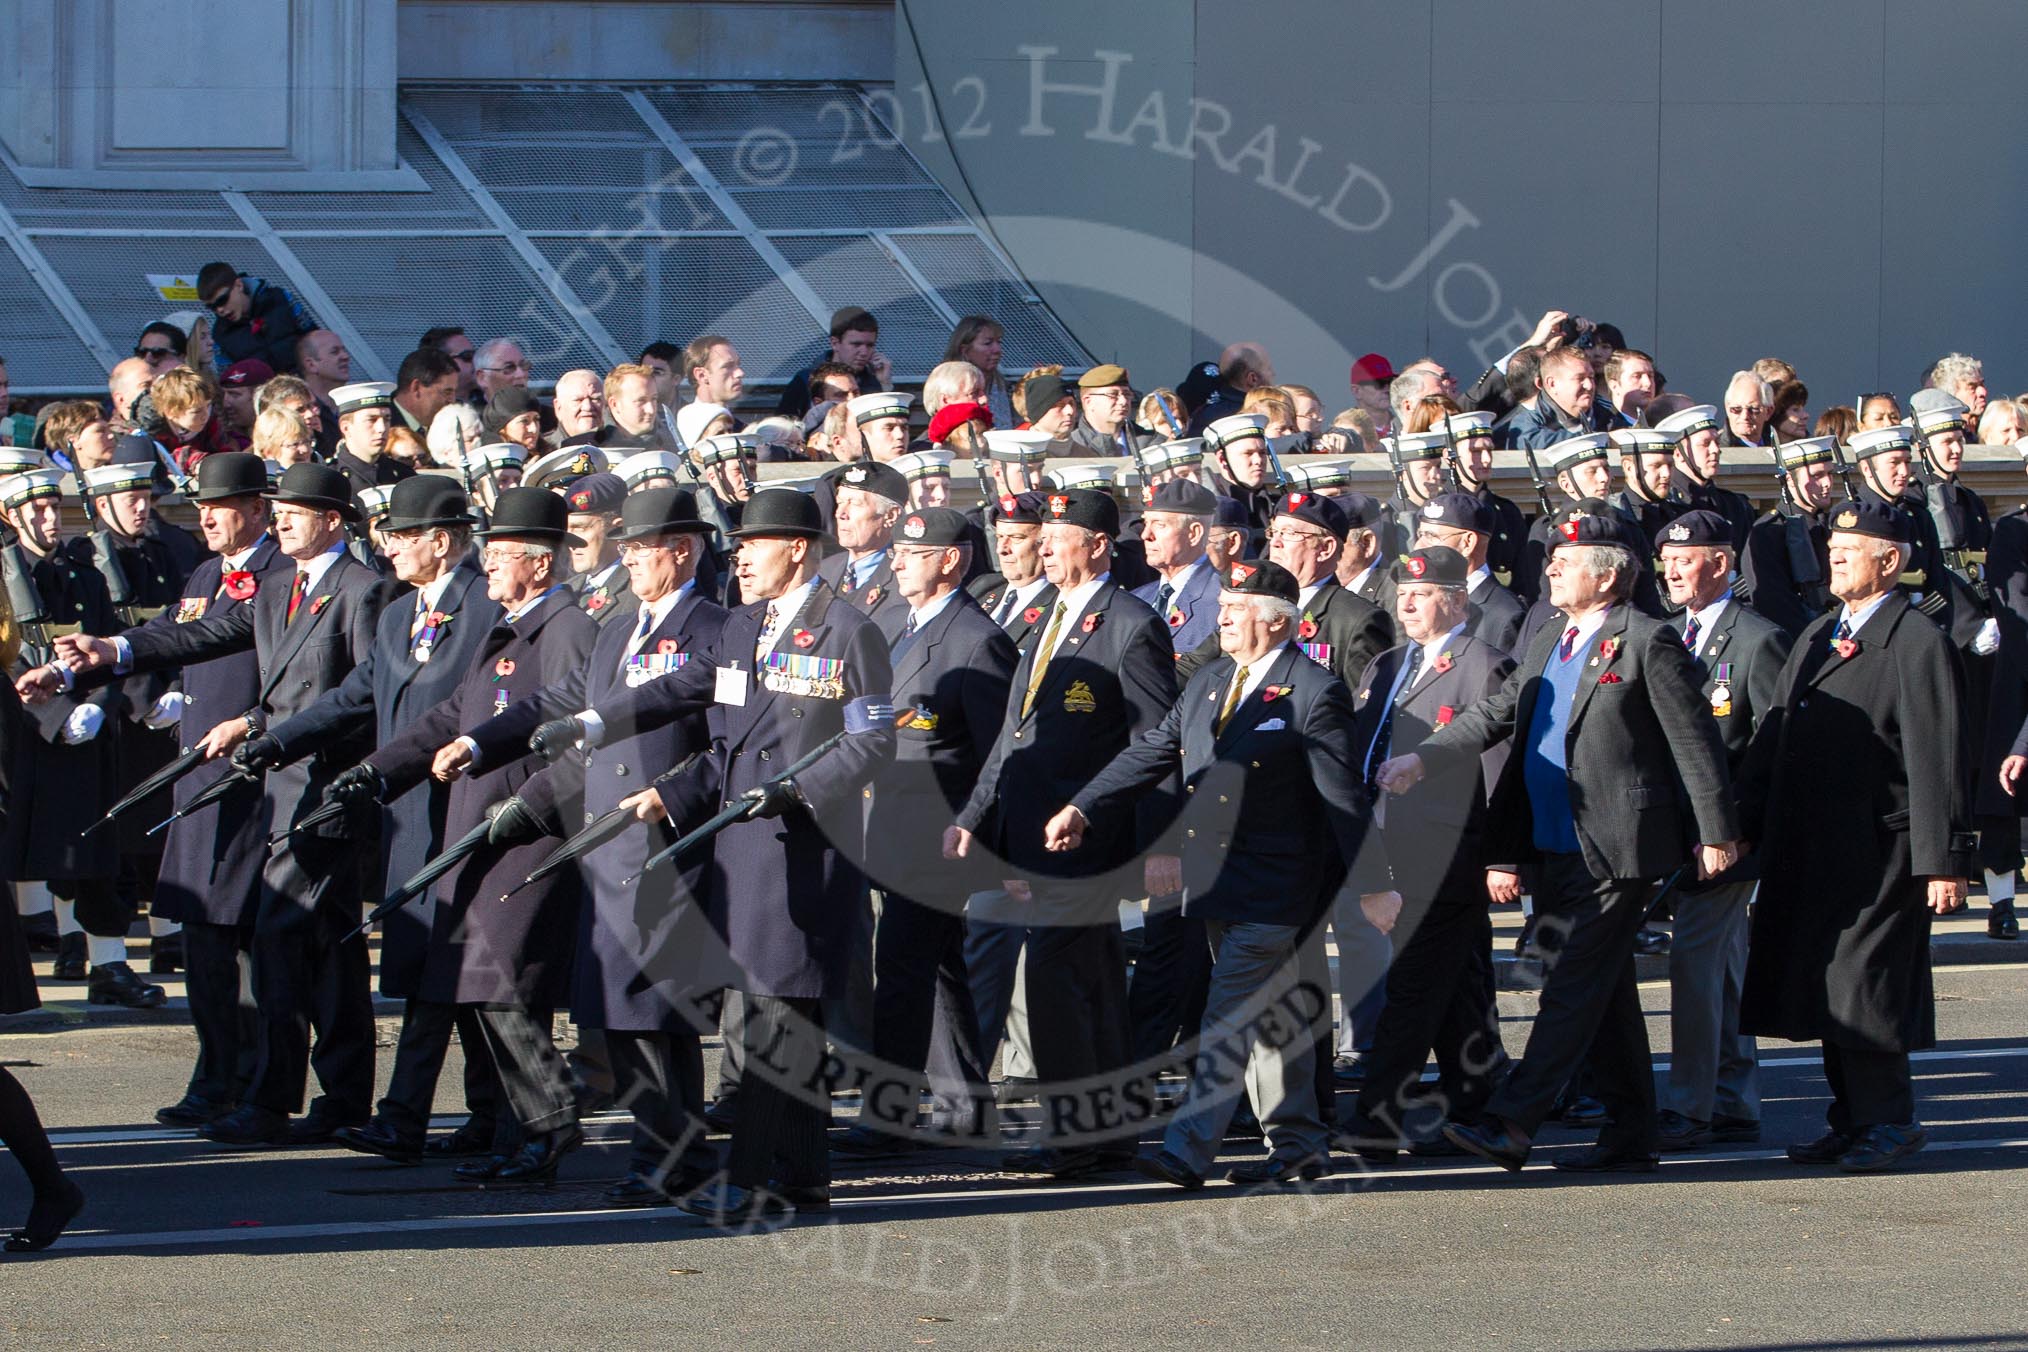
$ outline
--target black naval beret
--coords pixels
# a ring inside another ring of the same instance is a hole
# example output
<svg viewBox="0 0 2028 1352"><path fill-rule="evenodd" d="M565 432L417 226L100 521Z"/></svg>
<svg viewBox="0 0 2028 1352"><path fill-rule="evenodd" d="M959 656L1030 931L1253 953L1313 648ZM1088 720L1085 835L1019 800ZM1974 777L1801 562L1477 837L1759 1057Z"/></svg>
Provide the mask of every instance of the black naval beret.
<svg viewBox="0 0 2028 1352"><path fill-rule="evenodd" d="M572 513L611 515L620 511L628 492L626 483L619 475L601 471L584 475L570 482L564 492L564 496Z"/></svg>
<svg viewBox="0 0 2028 1352"><path fill-rule="evenodd" d="M1300 491L1293 491L1283 495L1276 504L1273 513L1275 519L1290 517L1321 529L1336 539L1343 540L1349 528L1341 500Z"/></svg>
<svg viewBox="0 0 2028 1352"><path fill-rule="evenodd" d="M1908 522L1902 514L1884 505L1871 502L1853 501L1840 504L1830 514L1829 525L1832 532L1855 534L1905 545L1912 543Z"/></svg>
<svg viewBox="0 0 2028 1352"><path fill-rule="evenodd" d="M1568 545L1609 545L1625 548L1627 543L1619 527L1609 516L1599 512L1585 511L1571 511L1557 525L1556 534L1549 540L1551 550Z"/></svg>
<svg viewBox="0 0 2028 1352"><path fill-rule="evenodd" d="M1117 537L1120 524L1117 504L1109 494L1089 489L1067 489L1048 494L1045 521L1079 526L1112 537Z"/></svg>
<svg viewBox="0 0 2028 1352"><path fill-rule="evenodd" d="M1220 582L1224 590L1242 594L1271 596L1293 604L1299 603L1300 587L1294 575L1279 565L1265 559L1231 562L1226 568Z"/></svg>
<svg viewBox="0 0 2028 1352"><path fill-rule="evenodd" d="M1335 501L1345 519L1347 529L1374 529L1384 518L1384 507L1380 500L1371 495L1355 492L1339 496Z"/></svg>
<svg viewBox="0 0 2028 1352"><path fill-rule="evenodd" d="M907 480L901 473L885 463L868 460L854 463L835 478L838 488L852 488L879 495L897 503L906 503L909 493Z"/></svg>
<svg viewBox="0 0 2028 1352"><path fill-rule="evenodd" d="M1424 504L1419 514L1419 520L1486 535L1492 531L1494 524L1493 512L1476 495L1455 492L1437 495Z"/></svg>
<svg viewBox="0 0 2028 1352"><path fill-rule="evenodd" d="M1040 524L1044 520L1047 507L1047 495L1037 491L1026 491L1015 495L1002 495L998 501L997 521L1006 523L1023 524Z"/></svg>
<svg viewBox="0 0 2028 1352"><path fill-rule="evenodd" d="M1252 525L1246 506L1234 498L1223 496L1218 498L1213 519L1215 526L1237 529L1250 529Z"/></svg>
<svg viewBox="0 0 2028 1352"><path fill-rule="evenodd" d="M931 506L913 510L902 518L899 528L899 538L908 544L941 547L962 544L969 542L968 523L962 513L949 508Z"/></svg>
<svg viewBox="0 0 2028 1352"><path fill-rule="evenodd" d="M1421 583L1456 589L1468 588L1470 567L1466 558L1455 550L1442 546L1431 546L1399 556L1392 566L1392 576L1396 583Z"/></svg>
<svg viewBox="0 0 2028 1352"><path fill-rule="evenodd" d="M1166 512L1205 518L1214 518L1218 509L1218 497L1200 484L1184 479L1174 479L1157 486L1146 508L1146 512Z"/></svg>
<svg viewBox="0 0 2028 1352"><path fill-rule="evenodd" d="M1731 527L1727 519L1715 511L1700 509L1687 512L1659 528L1655 533L1654 542L1657 549L1670 545L1706 547L1730 547L1735 543Z"/></svg>

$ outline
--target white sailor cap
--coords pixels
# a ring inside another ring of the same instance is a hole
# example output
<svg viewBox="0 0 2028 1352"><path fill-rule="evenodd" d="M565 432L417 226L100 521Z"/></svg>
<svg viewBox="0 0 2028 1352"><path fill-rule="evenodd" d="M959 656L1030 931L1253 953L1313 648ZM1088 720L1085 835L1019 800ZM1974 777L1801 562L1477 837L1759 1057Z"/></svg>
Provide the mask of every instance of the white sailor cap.
<svg viewBox="0 0 2028 1352"><path fill-rule="evenodd" d="M1627 427L1613 430L1608 434L1613 444L1623 455L1666 454L1673 452L1678 439L1661 430L1638 427Z"/></svg>
<svg viewBox="0 0 2028 1352"><path fill-rule="evenodd" d="M1205 438L1187 438L1162 442L1143 450L1140 457L1152 474L1199 463L1206 451Z"/></svg>
<svg viewBox="0 0 2028 1352"><path fill-rule="evenodd" d="M354 496L366 520L371 524L382 520L389 515L393 485L375 485L357 490Z"/></svg>
<svg viewBox="0 0 2028 1352"><path fill-rule="evenodd" d="M1038 462L1048 458L1048 449L1054 439L1049 434L1022 429L987 430L984 435L991 459L1010 462Z"/></svg>
<svg viewBox="0 0 2028 1352"><path fill-rule="evenodd" d="M1547 455L1550 460L1552 472L1566 471L1588 461L1608 459L1610 436L1604 432L1584 434L1561 441L1548 448Z"/></svg>
<svg viewBox="0 0 2028 1352"><path fill-rule="evenodd" d="M681 461L671 452L660 450L646 450L624 457L613 466L611 472L619 477L630 492L651 479L662 476L677 481L682 471Z"/></svg>
<svg viewBox="0 0 2028 1352"><path fill-rule="evenodd" d="M1432 429L1421 433L1406 433L1398 435L1391 439L1395 457L1401 463L1442 459L1451 441L1444 431Z"/></svg>
<svg viewBox="0 0 2028 1352"><path fill-rule="evenodd" d="M1776 460L1781 469L1790 470L1821 463L1835 463L1837 459L1837 439L1831 435L1797 439L1780 443L1775 449Z"/></svg>
<svg viewBox="0 0 2028 1352"><path fill-rule="evenodd" d="M89 496L151 488L156 465L153 461L138 463L113 463L87 469L82 472L83 492Z"/></svg>
<svg viewBox="0 0 2028 1352"><path fill-rule="evenodd" d="M48 467L48 460L41 452L28 448L9 448L0 448L0 475L15 474Z"/></svg>
<svg viewBox="0 0 2028 1352"><path fill-rule="evenodd" d="M1861 460L1894 450L1909 450L1912 446L1912 433L1909 425L1898 423L1884 427L1854 432L1847 443L1854 460Z"/></svg>
<svg viewBox="0 0 2028 1352"><path fill-rule="evenodd" d="M847 407L855 425L863 425L872 421L890 418L908 418L913 401L912 396L904 392L876 392L858 395L847 401Z"/></svg>
<svg viewBox="0 0 2028 1352"><path fill-rule="evenodd" d="M911 482L933 477L951 475L954 457L950 452L934 450L908 453L897 457L889 462L890 466Z"/></svg>
<svg viewBox="0 0 2028 1352"><path fill-rule="evenodd" d="M392 382L358 382L337 387L331 391L330 398L340 416L357 410L378 407L391 408L396 387Z"/></svg>
<svg viewBox="0 0 2028 1352"><path fill-rule="evenodd" d="M1666 435L1674 442L1680 443L1700 430L1715 430L1721 427L1720 411L1715 405L1701 404L1683 409L1657 422L1654 430Z"/></svg>
<svg viewBox="0 0 2028 1352"><path fill-rule="evenodd" d="M1914 421L1925 437L1947 432L1966 431L1970 408L1952 397L1949 403L1926 408L1916 408L1913 413Z"/></svg>
<svg viewBox="0 0 2028 1352"><path fill-rule="evenodd" d="M1212 421L1204 430L1204 440L1211 451L1222 452L1229 447L1251 438L1266 439L1267 417L1261 414L1236 414Z"/></svg>
<svg viewBox="0 0 2028 1352"><path fill-rule="evenodd" d="M693 449L701 465L710 465L743 459L756 459L758 454L759 436L749 433L740 432L717 434L701 439Z"/></svg>
<svg viewBox="0 0 2028 1352"><path fill-rule="evenodd" d="M477 447L466 455L465 467L474 482L505 468L521 468L526 464L527 450L519 443L502 441Z"/></svg>
<svg viewBox="0 0 2028 1352"><path fill-rule="evenodd" d="M0 480L0 505L12 508L40 498L61 498L64 494L64 474L52 469L40 469L14 474Z"/></svg>
<svg viewBox="0 0 2028 1352"><path fill-rule="evenodd" d="M1314 491L1319 489L1350 486L1352 469L1348 460L1319 460L1306 458L1286 465L1291 485Z"/></svg>
<svg viewBox="0 0 2028 1352"><path fill-rule="evenodd" d="M1496 418L1492 412L1481 410L1470 410L1445 416L1444 425L1450 436L1461 442L1474 438L1492 436Z"/></svg>
<svg viewBox="0 0 2028 1352"><path fill-rule="evenodd" d="M1111 492L1116 488L1117 478L1114 466L1102 464L1064 466L1051 470L1044 478L1051 487L1062 490L1089 489Z"/></svg>

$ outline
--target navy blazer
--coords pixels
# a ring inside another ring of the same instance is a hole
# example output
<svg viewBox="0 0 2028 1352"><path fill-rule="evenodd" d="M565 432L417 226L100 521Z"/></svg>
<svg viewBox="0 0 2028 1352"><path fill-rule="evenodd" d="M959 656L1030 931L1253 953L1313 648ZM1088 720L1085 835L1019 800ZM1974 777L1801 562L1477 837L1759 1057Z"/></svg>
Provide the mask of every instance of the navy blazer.
<svg viewBox="0 0 2028 1352"><path fill-rule="evenodd" d="M1171 599L1168 610L1160 616L1168 626L1174 651L1179 655L1188 653L1207 639L1216 637L1220 588L1217 572L1208 562L1194 569L1185 587ZM1133 590L1132 595L1153 608L1161 586L1160 579Z"/></svg>

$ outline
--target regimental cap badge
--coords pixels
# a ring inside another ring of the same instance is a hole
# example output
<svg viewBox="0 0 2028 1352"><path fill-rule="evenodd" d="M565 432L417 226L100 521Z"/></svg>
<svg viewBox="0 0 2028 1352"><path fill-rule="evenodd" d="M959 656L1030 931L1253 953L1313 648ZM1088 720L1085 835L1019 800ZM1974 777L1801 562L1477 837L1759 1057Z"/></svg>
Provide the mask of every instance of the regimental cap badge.
<svg viewBox="0 0 2028 1352"><path fill-rule="evenodd" d="M1835 528L1842 530L1847 530L1857 525L1859 521L1859 515L1855 508L1847 507L1836 516L1833 523Z"/></svg>
<svg viewBox="0 0 2028 1352"><path fill-rule="evenodd" d="M920 539L926 534L926 528L921 516L912 515L904 521L903 530L904 535L911 539Z"/></svg>
<svg viewBox="0 0 2028 1352"><path fill-rule="evenodd" d="M1299 509L1309 498L1308 494L1300 492L1292 492L1287 495L1285 499L1286 506L1291 510Z"/></svg>
<svg viewBox="0 0 2028 1352"><path fill-rule="evenodd" d="M862 466L856 466L845 473L844 478L847 483L858 484L865 482L868 477L868 471Z"/></svg>
<svg viewBox="0 0 2028 1352"><path fill-rule="evenodd" d="M586 490L573 491L570 499L573 507L580 511L589 511L592 503L592 494Z"/></svg>
<svg viewBox="0 0 2028 1352"><path fill-rule="evenodd" d="M1257 572L1259 568L1241 563L1234 563L1230 569L1229 581L1231 585L1238 586L1242 584Z"/></svg>
<svg viewBox="0 0 2028 1352"><path fill-rule="evenodd" d="M1068 510L1069 500L1066 495L1056 494L1050 496L1048 500L1049 510L1052 516L1061 517Z"/></svg>
<svg viewBox="0 0 2028 1352"><path fill-rule="evenodd" d="M998 501L999 510L1003 513L1012 513L1017 509L1018 504L1015 498L1009 495L1002 495Z"/></svg>
<svg viewBox="0 0 2028 1352"><path fill-rule="evenodd" d="M1560 529L1566 541L1575 543L1579 539L1581 514L1571 516L1562 523Z"/></svg>
<svg viewBox="0 0 2028 1352"><path fill-rule="evenodd" d="M1670 526L1668 532L1668 538L1673 541L1686 541L1691 537L1691 530L1686 526L1679 524Z"/></svg>
<svg viewBox="0 0 2028 1352"><path fill-rule="evenodd" d="M1427 569L1428 562L1426 558L1420 555L1409 555L1402 558L1403 565L1412 577L1419 579L1423 576Z"/></svg>
<svg viewBox="0 0 2028 1352"><path fill-rule="evenodd" d="M1445 515L1446 508L1440 502L1430 502L1424 506L1422 514L1426 519L1441 520Z"/></svg>

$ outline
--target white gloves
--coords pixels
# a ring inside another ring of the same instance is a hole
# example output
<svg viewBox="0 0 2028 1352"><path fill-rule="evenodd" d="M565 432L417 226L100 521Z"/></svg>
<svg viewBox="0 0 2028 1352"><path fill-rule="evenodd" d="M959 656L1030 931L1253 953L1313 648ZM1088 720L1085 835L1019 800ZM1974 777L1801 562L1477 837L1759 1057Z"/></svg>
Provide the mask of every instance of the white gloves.
<svg viewBox="0 0 2028 1352"><path fill-rule="evenodd" d="M98 734L104 722L104 709L96 704L82 704L75 708L66 721L62 740L68 745L78 745L90 740Z"/></svg>
<svg viewBox="0 0 2028 1352"><path fill-rule="evenodd" d="M176 726L181 720L186 699L181 691L168 691L157 700L142 721L148 728L160 730Z"/></svg>
<svg viewBox="0 0 2028 1352"><path fill-rule="evenodd" d="M1981 625L1971 645L1971 650L1975 655L1984 656L1990 655L1997 651L2000 645L1999 633L1996 620L1988 617Z"/></svg>

